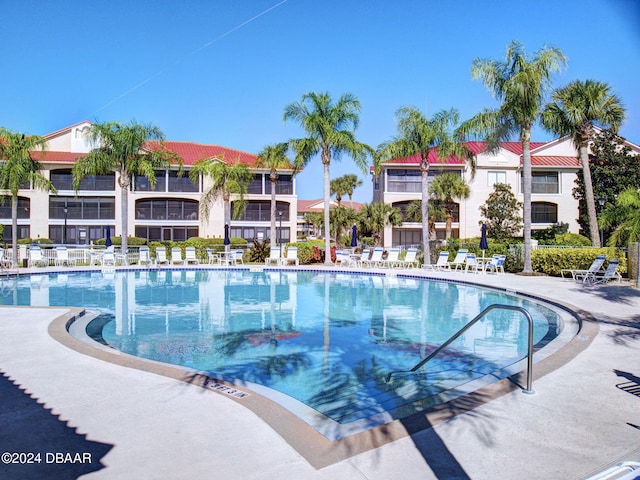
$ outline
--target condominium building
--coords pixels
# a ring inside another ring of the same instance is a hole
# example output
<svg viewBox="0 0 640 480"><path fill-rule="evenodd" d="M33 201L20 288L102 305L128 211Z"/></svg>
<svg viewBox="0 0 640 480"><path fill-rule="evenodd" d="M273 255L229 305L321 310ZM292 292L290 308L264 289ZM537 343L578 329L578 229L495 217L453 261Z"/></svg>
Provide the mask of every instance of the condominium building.
<svg viewBox="0 0 640 480"><path fill-rule="evenodd" d="M210 179L202 178L195 184L189 180L188 171L199 160L210 158L245 163L255 175L245 198L246 206L242 217L230 222L230 236L249 240L270 238L270 214L271 184L268 170L256 167L256 155L224 147L190 142L166 141L166 148L178 154L183 160L184 175L180 175L177 167L156 172L157 184L152 188L148 178L141 176L133 178L129 194L127 218L129 234L152 241L183 240L193 237L222 237L224 233L223 203L221 197L211 205L209 218L205 221L200 212L201 195L210 187ZM87 244L105 237L106 228L110 227L112 236L120 236L121 189L118 183L118 173L86 177L81 183L78 192L72 188L72 168L77 159L87 154L91 147L86 135L91 125L87 120L44 136L46 143L46 152L33 152L34 157L43 165L42 174L51 181L57 191L56 195L26 185L19 191L17 238L50 238L54 243ZM281 170L275 185L278 212L280 212L277 235L284 242L295 236L297 206L296 185L291 170ZM13 234L11 226L11 202L6 198L0 205L0 224L4 225L3 242L10 242Z"/></svg>
<svg viewBox="0 0 640 480"><path fill-rule="evenodd" d="M470 188L470 197L456 202L453 209L452 237L461 239L480 236L481 213L479 208L493 191L496 183L508 184L519 201L523 201L522 186L522 148L520 142L504 142L496 154L488 153L484 142L469 142L468 146L475 155L476 165L475 173L464 160L452 157L443 161L437 158L433 151L429 158L429 174L430 180L445 172L452 172L461 176ZM577 173L582 168L578 153L569 136L547 142L531 142L532 182L532 229L545 229L557 223L568 224L570 232L578 233L578 202L572 195ZM373 180L373 200L387 203L404 211L411 202L421 199L421 184L420 155L414 155L409 157L396 159L384 163L381 175ZM420 244L422 240L421 223L404 222L400 227L385 227L383 240L385 246ZM445 238L445 222L436 222L436 234L439 239ZM636 152L640 154L640 146L625 142Z"/></svg>

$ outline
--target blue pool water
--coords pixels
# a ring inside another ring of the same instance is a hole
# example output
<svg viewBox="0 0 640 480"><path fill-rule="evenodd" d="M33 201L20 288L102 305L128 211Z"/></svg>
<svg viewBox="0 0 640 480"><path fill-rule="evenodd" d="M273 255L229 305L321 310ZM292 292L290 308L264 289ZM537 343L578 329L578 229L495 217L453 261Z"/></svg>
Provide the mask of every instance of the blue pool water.
<svg viewBox="0 0 640 480"><path fill-rule="evenodd" d="M539 349L559 334L564 323L557 309L517 296L468 285L406 277L331 272L264 270L178 270L120 271L108 275L98 272L23 276L1 282L0 305L80 306L99 311L102 337L112 347L132 355L204 371L217 378L245 385L261 385L292 397L341 424L370 418L383 412L392 416L423 409L444 399L445 393L490 373L498 378L510 375L509 367L527 356L527 321L518 311L493 311L416 374L398 374L387 384L384 379L390 371L408 370L488 306L497 303L526 307L534 319L534 342Z"/></svg>

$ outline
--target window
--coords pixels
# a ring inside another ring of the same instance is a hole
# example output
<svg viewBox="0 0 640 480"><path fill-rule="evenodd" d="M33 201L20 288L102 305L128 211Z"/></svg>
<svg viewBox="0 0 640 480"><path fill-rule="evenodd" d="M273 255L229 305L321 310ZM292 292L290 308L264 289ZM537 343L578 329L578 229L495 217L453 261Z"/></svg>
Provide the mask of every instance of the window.
<svg viewBox="0 0 640 480"><path fill-rule="evenodd" d="M136 201L135 214L136 220L161 220L184 221L198 220L198 202L194 200L172 199L162 198L160 199L148 199Z"/></svg>
<svg viewBox="0 0 640 480"><path fill-rule="evenodd" d="M111 220L115 219L115 197L49 197L49 218L56 219L74 219L97 220L107 219ZM67 208L66 216L64 211Z"/></svg>
<svg viewBox="0 0 640 480"><path fill-rule="evenodd" d="M184 174L182 176L178 176L178 171L168 171L168 192L198 192L198 185L194 185L191 181L188 175Z"/></svg>
<svg viewBox="0 0 640 480"><path fill-rule="evenodd" d="M2 237L2 241L8 243L12 243L13 239L12 231L12 227L11 223L8 224L4 224L3 234ZM18 225L17 228L18 233L17 240L30 237L30 227L27 225Z"/></svg>
<svg viewBox="0 0 640 480"><path fill-rule="evenodd" d="M418 169L413 170L397 169L389 169L387 172L387 192L421 192L421 173Z"/></svg>
<svg viewBox="0 0 640 480"><path fill-rule="evenodd" d="M557 223L557 205L553 203L545 202L532 202L531 206L532 210L531 217L532 215L532 223L548 223L553 224Z"/></svg>
<svg viewBox="0 0 640 480"><path fill-rule="evenodd" d="M30 218L30 199L21 197L18 197L17 212L17 219L26 219ZM12 219L11 206L12 198L8 196L0 197L0 218L7 219Z"/></svg>
<svg viewBox="0 0 640 480"><path fill-rule="evenodd" d="M535 172L532 172L532 194L559 194L559 178L558 172L545 172L541 171ZM521 184L521 192L522 190L522 182Z"/></svg>
<svg viewBox="0 0 640 480"><path fill-rule="evenodd" d="M82 179L78 190L93 191L115 191L115 174L112 173L104 175L88 176ZM74 190L72 183L73 178L71 169L59 169L51 171L50 180L57 190Z"/></svg>
<svg viewBox="0 0 640 480"><path fill-rule="evenodd" d="M293 194L293 181L291 175L278 175L278 177L275 185L276 189L276 194L288 195ZM265 175L266 189L266 194L271 194L271 189L272 183L271 183L269 175Z"/></svg>
<svg viewBox="0 0 640 480"><path fill-rule="evenodd" d="M242 216L239 220L244 221L258 221L269 222L271 219L271 201L248 201ZM289 204L285 202L276 202L276 221L289 221ZM282 212L282 218L277 216L277 212ZM232 203L232 210L234 208Z"/></svg>
<svg viewBox="0 0 640 480"><path fill-rule="evenodd" d="M259 174L254 176L251 182L249 183L247 193L250 194L262 194L263 192L263 174Z"/></svg>
<svg viewBox="0 0 640 480"><path fill-rule="evenodd" d="M503 184L507 184L507 176L506 171L488 171L487 176L488 174L488 186L493 186L498 183Z"/></svg>
<svg viewBox="0 0 640 480"><path fill-rule="evenodd" d="M155 176L156 182L155 187L152 188L148 177L144 176L138 176L134 178L134 191L149 191L162 192L166 191L166 172L163 170L159 170L155 172Z"/></svg>
<svg viewBox="0 0 640 480"><path fill-rule="evenodd" d="M135 228L135 233L136 237L145 238L149 241L180 241L199 236L199 230L197 227L175 226L161 226L163 227L137 225Z"/></svg>

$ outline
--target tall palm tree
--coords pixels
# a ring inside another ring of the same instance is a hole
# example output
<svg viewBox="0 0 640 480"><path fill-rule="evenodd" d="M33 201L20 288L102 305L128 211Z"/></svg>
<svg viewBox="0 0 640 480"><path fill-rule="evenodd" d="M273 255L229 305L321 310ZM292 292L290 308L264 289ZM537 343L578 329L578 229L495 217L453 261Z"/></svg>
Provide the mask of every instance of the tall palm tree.
<svg viewBox="0 0 640 480"><path fill-rule="evenodd" d="M457 125L459 118L459 112L455 109L439 111L430 118L425 117L418 109L411 107L401 107L396 114L398 122L398 135L390 141L379 146L378 151L380 161L386 161L391 159L416 155L420 155L422 215L422 234L424 258L430 258L430 248L429 243L430 235L428 207L429 191L428 193L430 160L443 161L452 155L470 162L473 172L473 155L466 145L458 142L452 131Z"/></svg>
<svg viewBox="0 0 640 480"><path fill-rule="evenodd" d="M336 239L336 243L341 244L341 237L346 228L354 224L358 217L357 212L351 208L341 205L330 210L330 217L332 233Z"/></svg>
<svg viewBox="0 0 640 480"><path fill-rule="evenodd" d="M349 199L351 204L353 203L352 198L355 188L363 185L363 181L355 174L346 174L341 177L342 179L343 177L347 195L349 196Z"/></svg>
<svg viewBox="0 0 640 480"><path fill-rule="evenodd" d="M488 151L496 153L500 148L500 142L509 140L514 135L518 135L522 146L523 164L523 195L524 273L532 273L531 258L531 200L532 174L530 148L531 131L535 123L539 118L546 94L551 86L551 74L562 69L566 64L566 58L558 48L542 47L532 59L527 56L523 47L519 42L513 41L507 48L505 61L477 58L472 63L472 76L482 82L500 102L500 106L494 110L486 109L463 124L458 132L467 135L473 133L484 137L488 144Z"/></svg>
<svg viewBox="0 0 640 480"><path fill-rule="evenodd" d="M338 204L338 206L341 206L342 196L347 194L348 188L345 182L343 177L337 177L337 178L330 180L330 195L336 194L336 201Z"/></svg>
<svg viewBox="0 0 640 480"><path fill-rule="evenodd" d="M384 202L371 202L373 203L363 205L359 213L360 223L363 230L373 232L374 246L379 246L381 243L383 229L388 225L397 226L401 226L403 219L400 210Z"/></svg>
<svg viewBox="0 0 640 480"><path fill-rule="evenodd" d="M589 144L593 139L596 133L594 128L596 124L615 133L624 120L625 112L620 100L612 91L608 84L592 80L581 81L576 80L565 87L554 91L552 95L552 102L545 107L542 113L542 125L548 130L560 136L569 135L578 150L582 165L585 194L585 199L589 221L590 238L593 246L600 247L600 238L589 161Z"/></svg>
<svg viewBox="0 0 640 480"><path fill-rule="evenodd" d="M317 235L322 227L324 221L324 217L323 213L317 212L308 212L304 214L304 222L313 226L313 235Z"/></svg>
<svg viewBox="0 0 640 480"><path fill-rule="evenodd" d="M225 163L224 159L216 157L199 160L188 173L191 180L195 185L199 180L200 176L209 177L211 181L211 185L203 194L200 205L200 212L205 220L209 220L210 207L212 203L221 197L223 201L224 224L229 226L231 218L231 195L237 195L239 199L234 202L233 218L239 218L242 214L246 205L244 196L248 191L248 187L253 178L253 174L245 164L237 162L229 164Z"/></svg>
<svg viewBox="0 0 640 480"><path fill-rule="evenodd" d="M348 154L362 170L366 174L368 154L373 156L373 150L366 145L357 141L354 133L359 121L360 101L351 94L344 94L334 103L329 93L319 93L311 92L303 95L301 100L285 106L284 121L293 120L301 125L307 137L293 140L290 142L296 154L294 163L296 170L300 169L319 153L323 165L324 181L324 223L325 251L330 253L330 220L329 216L330 202L330 166L332 158L338 160L342 154ZM331 255L325 255L325 264L331 265Z"/></svg>
<svg viewBox="0 0 640 480"><path fill-rule="evenodd" d="M156 183L156 170L170 168L172 164L178 164L182 170L182 160L176 153L165 150L164 143L164 135L160 128L152 124L139 124L132 121L125 124L117 122L110 122L91 124L87 136L94 149L85 156L77 160L72 169L73 181L73 188L77 191L80 187L81 180L85 177L110 173L114 171L118 173L117 179L121 194L121 223L122 251L126 252L128 245L128 197L133 176L144 176L148 178L150 184L153 188Z"/></svg>
<svg viewBox="0 0 640 480"><path fill-rule="evenodd" d="M429 240L436 240L436 234L435 225L436 219L445 216L445 211L432 201L429 201L427 207L428 214L427 221L429 232ZM409 203L404 213L404 221L413 222L422 222L422 200L416 200Z"/></svg>
<svg viewBox="0 0 640 480"><path fill-rule="evenodd" d="M18 196L19 191L26 184L32 184L34 188L55 193L56 189L47 178L41 174L41 164L31 156L37 155L37 151L44 153L47 140L38 136L27 136L21 133L16 133L0 127L0 190L7 190L11 196L12 234L12 264L15 269L17 265L17 240L18 232L17 228Z"/></svg>
<svg viewBox="0 0 640 480"><path fill-rule="evenodd" d="M276 228L276 183L278 179L278 171L286 169L291 169L292 165L286 155L289 147L287 143L280 143L264 147L262 151L258 153L256 166L260 168L265 168L269 170L269 177L271 184L271 202L270 206L271 234L271 245L274 244Z"/></svg>
<svg viewBox="0 0 640 480"><path fill-rule="evenodd" d="M621 192L616 199L616 203L607 205L607 206L600 216L601 225L605 228L615 228L608 240L608 246L613 247L624 247L630 242L636 242L640 241L640 192L637 188L629 187Z"/></svg>
<svg viewBox="0 0 640 480"><path fill-rule="evenodd" d="M452 172L447 172L437 176L433 179L429 188L429 193L439 201L443 203L446 221L445 234L445 240L451 238L453 217L452 211L454 200L469 199L471 191L469 186L460 175Z"/></svg>

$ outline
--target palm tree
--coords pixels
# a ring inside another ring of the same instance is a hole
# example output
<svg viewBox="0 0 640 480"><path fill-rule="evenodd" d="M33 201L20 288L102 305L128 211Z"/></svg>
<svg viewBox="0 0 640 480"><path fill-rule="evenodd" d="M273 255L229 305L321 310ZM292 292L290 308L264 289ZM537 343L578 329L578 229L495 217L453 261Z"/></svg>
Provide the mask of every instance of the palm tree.
<svg viewBox="0 0 640 480"><path fill-rule="evenodd" d="M352 198L355 188L363 185L363 181L354 174L345 174L340 178L343 178L346 189L346 192L349 197L350 202L352 205Z"/></svg>
<svg viewBox="0 0 640 480"><path fill-rule="evenodd" d="M630 187L620 193L616 200L616 204L609 204L600 215L600 221L603 228L615 228L609 239L608 246L613 247L624 247L630 242L636 242L640 241L640 190Z"/></svg>
<svg viewBox="0 0 640 480"><path fill-rule="evenodd" d="M414 107L402 107L397 111L396 116L398 120L398 136L378 147L378 154L381 161L386 161L391 159L416 155L420 155L422 215L422 234L424 258L430 258L430 248L429 243L430 235L428 207L429 195L428 191L429 179L428 175L431 159L444 161L451 156L462 158L470 162L473 170L473 155L466 145L458 142L451 131L458 124L459 116L457 109L441 110L429 119Z"/></svg>
<svg viewBox="0 0 640 480"><path fill-rule="evenodd" d="M361 227L365 231L371 231L374 239L374 246L381 246L382 232L387 225L400 226L403 220L400 210L384 202L373 202L370 204L364 204L359 213Z"/></svg>
<svg viewBox="0 0 640 480"><path fill-rule="evenodd" d="M579 151L583 172L585 198L589 221L590 238L593 246L600 247L600 240L596 209L589 162L589 144L595 136L595 123L616 133L625 116L625 111L618 97L611 92L610 86L605 83L592 80L581 81L577 80L551 94L553 102L547 105L542 112L542 125L548 130L560 136L570 135L575 146Z"/></svg>
<svg viewBox="0 0 640 480"><path fill-rule="evenodd" d="M531 60L527 56L520 42L513 41L508 47L504 61L476 58L472 64L472 76L484 83L501 104L496 110L486 109L463 124L459 132L466 135L473 133L484 137L488 144L488 151L495 154L500 148L500 142L509 140L516 133L521 141L523 160L523 209L524 263L523 273L532 273L531 260L531 200L532 174L530 148L531 131L540 114L546 93L551 85L551 74L563 68L567 62L564 55L558 48L542 47Z"/></svg>
<svg viewBox="0 0 640 480"><path fill-rule="evenodd" d="M319 212L308 212L304 214L304 219L305 223L313 226L313 235L317 235L321 228L323 224L324 220L324 215Z"/></svg>
<svg viewBox="0 0 640 480"><path fill-rule="evenodd" d="M286 156L288 145L287 143L281 143L264 147L262 151L258 153L256 166L260 168L265 168L269 170L269 177L271 184L271 202L270 207L271 231L271 245L273 245L276 228L276 184L278 177L278 170L290 169L292 165L290 161Z"/></svg>
<svg viewBox="0 0 640 480"><path fill-rule="evenodd" d="M348 190L343 177L338 177L330 181L330 195L336 194L336 201L338 204L338 206L341 206L342 196L347 194Z"/></svg>
<svg viewBox="0 0 640 480"><path fill-rule="evenodd" d="M160 128L151 124L139 124L132 121L125 124L110 122L92 124L87 135L94 149L85 156L77 160L72 169L73 179L73 187L77 192L84 177L118 172L118 183L121 194L121 223L122 251L126 253L128 246L128 196L133 176L144 176L148 178L150 184L153 188L156 183L156 170L170 168L172 164L179 164L182 169L182 159L173 152L167 151L164 147L164 135Z"/></svg>
<svg viewBox="0 0 640 480"><path fill-rule="evenodd" d="M440 208L433 201L429 201L427 207L428 214L427 221L429 232L429 240L436 240L436 234L435 225L436 219L445 216L445 212ZM416 200L409 203L404 213L404 221L413 222L422 222L422 200Z"/></svg>
<svg viewBox="0 0 640 480"><path fill-rule="evenodd" d="M453 216L452 211L454 200L469 199L471 191L468 185L460 175L452 172L446 172L434 178L429 188L429 193L439 201L443 203L446 221L445 240L451 238Z"/></svg>
<svg viewBox="0 0 640 480"><path fill-rule="evenodd" d="M0 190L7 190L11 196L12 234L12 264L15 269L17 265L17 238L18 234L17 225L18 201L18 192L26 184L33 185L33 188L49 191L55 193L56 189L47 178L40 173L41 169L40 163L32 158L33 153L39 151L44 154L46 144L46 140L38 136L27 136L21 133L16 133L0 127Z"/></svg>
<svg viewBox="0 0 640 480"><path fill-rule="evenodd" d="M218 157L213 157L200 160L194 164L189 174L191 181L196 185L201 175L210 178L212 184L203 195L200 204L200 212L205 220L209 220L210 207L213 202L222 196L224 216L224 224L229 226L231 218L231 195L237 195L239 199L234 202L233 218L239 218L242 214L246 205L243 197L248 191L248 187L253 178L253 174L245 164L237 162L230 164L225 163L223 159Z"/></svg>
<svg viewBox="0 0 640 480"><path fill-rule="evenodd" d="M330 218L332 230L337 244L341 244L341 237L346 228L354 224L358 217L357 212L351 208L340 205L337 207L330 210Z"/></svg>
<svg viewBox="0 0 640 480"><path fill-rule="evenodd" d="M373 156L373 150L366 145L357 141L354 132L359 122L360 101L351 94L344 94L334 103L328 93L317 93L311 92L303 95L301 100L290 104L285 107L284 120L295 120L301 125L308 137L292 140L291 144L296 153L295 162L295 167L298 171L312 159L315 155L320 154L324 172L324 221L325 251L330 253L330 220L329 216L330 202L330 165L332 159L338 159L345 153L352 157L356 164L366 173L368 153ZM325 255L325 264L331 265L331 255Z"/></svg>

